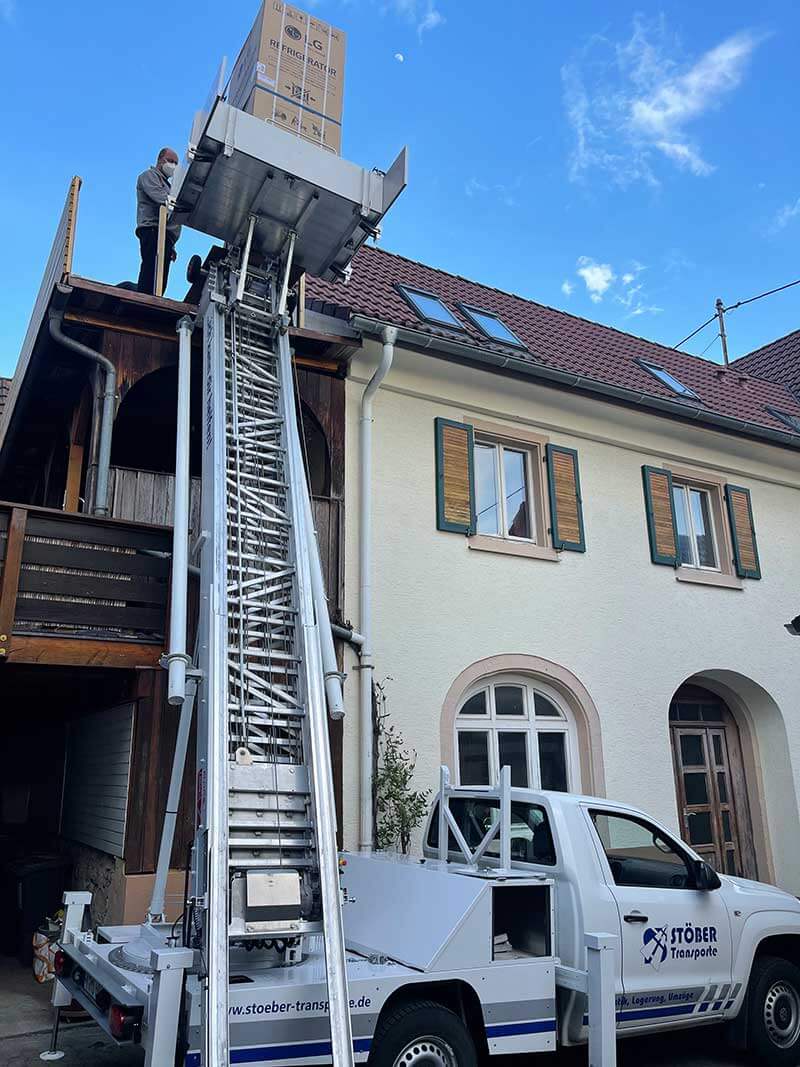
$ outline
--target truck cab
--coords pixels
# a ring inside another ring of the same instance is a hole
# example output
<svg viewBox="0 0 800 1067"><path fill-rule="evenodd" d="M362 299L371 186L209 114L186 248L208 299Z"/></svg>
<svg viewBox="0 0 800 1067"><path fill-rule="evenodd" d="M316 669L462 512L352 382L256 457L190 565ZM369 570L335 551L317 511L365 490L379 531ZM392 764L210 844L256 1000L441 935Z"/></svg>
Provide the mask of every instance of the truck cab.
<svg viewBox="0 0 800 1067"><path fill-rule="evenodd" d="M728 1021L731 1038L771 1064L797 1064L800 1050L800 900L776 887L717 873L687 845L641 810L600 798L514 788L511 792L511 867L548 874L555 886L555 952L564 966L585 968L584 934L591 929L619 935L615 963L617 1032L621 1036ZM476 850L499 815L499 797L452 790L448 806L467 844ZM563 989L559 990L558 1032L561 1045L577 1044L586 1041L586 1004L583 995ZM439 856L439 801L429 815L424 838L425 856ZM478 862L498 866L499 841L496 837ZM456 862L464 860L451 829L446 854Z"/></svg>

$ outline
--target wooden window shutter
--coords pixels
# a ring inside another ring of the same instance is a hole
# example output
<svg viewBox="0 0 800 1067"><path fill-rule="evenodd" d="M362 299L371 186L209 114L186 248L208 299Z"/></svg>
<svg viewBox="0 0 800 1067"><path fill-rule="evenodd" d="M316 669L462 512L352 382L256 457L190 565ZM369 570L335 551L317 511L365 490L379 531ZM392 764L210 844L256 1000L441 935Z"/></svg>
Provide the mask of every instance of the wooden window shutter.
<svg viewBox="0 0 800 1067"><path fill-rule="evenodd" d="M762 578L753 519L750 491L743 487L727 484L725 488L725 495L732 536L736 572L739 577L757 579Z"/></svg>
<svg viewBox="0 0 800 1067"><path fill-rule="evenodd" d="M650 549L653 563L678 567L680 562L677 529L674 506L672 476L669 470L644 465L642 469Z"/></svg>
<svg viewBox="0 0 800 1067"><path fill-rule="evenodd" d="M585 552L585 543L578 462L578 456L576 450L566 447L546 444L546 458L553 548L581 552Z"/></svg>
<svg viewBox="0 0 800 1067"><path fill-rule="evenodd" d="M474 438L472 425L436 417L435 425L436 489L437 529L445 531L466 534L473 532L475 524L474 459Z"/></svg>

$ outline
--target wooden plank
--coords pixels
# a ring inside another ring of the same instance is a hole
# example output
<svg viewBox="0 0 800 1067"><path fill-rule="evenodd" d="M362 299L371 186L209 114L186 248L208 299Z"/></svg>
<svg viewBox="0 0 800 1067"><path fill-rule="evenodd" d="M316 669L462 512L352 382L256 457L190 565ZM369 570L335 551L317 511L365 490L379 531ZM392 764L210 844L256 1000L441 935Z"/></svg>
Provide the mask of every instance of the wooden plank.
<svg viewBox="0 0 800 1067"><path fill-rule="evenodd" d="M158 550L168 550L170 546L170 539L167 533L159 529L146 529L136 524L122 525L106 520L99 522L86 521L86 517L81 521L62 514L58 519L34 513L29 510L29 519L27 529L28 536L48 537L118 547Z"/></svg>
<svg viewBox="0 0 800 1067"><path fill-rule="evenodd" d="M11 651L8 657L10 663L20 663L51 665L103 667L125 669L156 667L163 650L162 643L156 644L58 636L15 634Z"/></svg>
<svg viewBox="0 0 800 1067"><path fill-rule="evenodd" d="M113 298L121 303L128 303L165 311L171 311L181 314L195 315L197 311L196 305L161 297L160 298L133 290L121 289L117 287L75 275L70 275L70 284L73 288Z"/></svg>
<svg viewBox="0 0 800 1067"><path fill-rule="evenodd" d="M28 515L24 508L13 508L11 513L2 572L0 579L0 659L7 658L10 650L12 629L16 611L17 597L26 526Z"/></svg>
<svg viewBox="0 0 800 1067"><path fill-rule="evenodd" d="M142 578L129 580L123 577L99 577L80 574L68 574L55 570L42 571L23 568L20 573L19 590L25 592L47 593L57 595L99 598L110 600L123 600L128 603L165 605L167 597L167 584Z"/></svg>
<svg viewBox="0 0 800 1067"><path fill-rule="evenodd" d="M139 607L114 607L97 604L25 597L17 600L15 623L30 621L42 623L56 623L94 628L113 628L161 633L166 625L165 610Z"/></svg>
<svg viewBox="0 0 800 1067"><path fill-rule="evenodd" d="M98 313L91 313L80 311L67 311L64 316L64 320L92 326L99 327L123 333L127 333L142 337L166 341L177 344L178 338L176 330L159 329L139 320L128 322L117 317L109 316Z"/></svg>
<svg viewBox="0 0 800 1067"><path fill-rule="evenodd" d="M151 556L139 553L116 552L37 541L25 540L22 559L23 564L37 564L47 566L142 576L158 579L167 579L170 569L170 558Z"/></svg>

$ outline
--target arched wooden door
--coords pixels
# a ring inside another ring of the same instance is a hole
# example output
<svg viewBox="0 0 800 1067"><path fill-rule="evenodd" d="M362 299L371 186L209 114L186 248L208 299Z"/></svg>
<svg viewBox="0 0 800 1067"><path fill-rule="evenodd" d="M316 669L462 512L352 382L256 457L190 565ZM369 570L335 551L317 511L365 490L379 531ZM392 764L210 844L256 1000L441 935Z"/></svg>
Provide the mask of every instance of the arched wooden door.
<svg viewBox="0 0 800 1067"><path fill-rule="evenodd" d="M683 838L718 871L751 878L757 878L745 777L738 727L725 702L717 695L701 687L687 684L679 688L671 701L669 715L677 798Z"/></svg>

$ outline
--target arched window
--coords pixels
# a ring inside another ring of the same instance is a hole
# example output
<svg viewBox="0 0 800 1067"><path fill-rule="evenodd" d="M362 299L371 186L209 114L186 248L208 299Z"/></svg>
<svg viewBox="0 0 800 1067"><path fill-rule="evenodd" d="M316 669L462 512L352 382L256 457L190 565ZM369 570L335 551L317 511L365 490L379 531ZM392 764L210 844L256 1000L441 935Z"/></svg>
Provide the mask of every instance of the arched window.
<svg viewBox="0 0 800 1067"><path fill-rule="evenodd" d="M507 764L511 769L511 784L516 787L564 791L580 791L580 781L576 735L573 722L563 702L553 689L541 682L522 676L504 674L481 680L469 689L460 703L455 719L455 771L460 785L478 786L495 784L499 779L500 767Z"/></svg>

